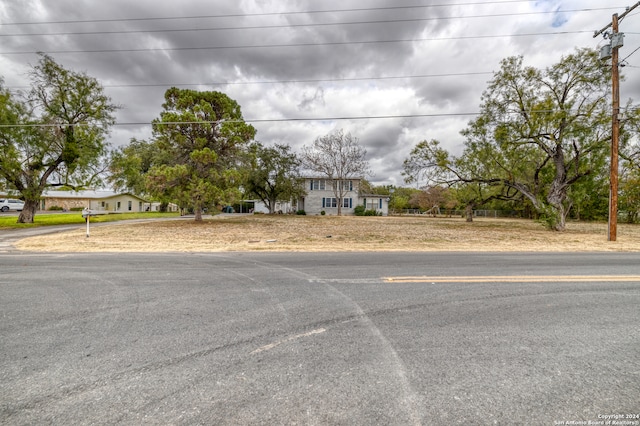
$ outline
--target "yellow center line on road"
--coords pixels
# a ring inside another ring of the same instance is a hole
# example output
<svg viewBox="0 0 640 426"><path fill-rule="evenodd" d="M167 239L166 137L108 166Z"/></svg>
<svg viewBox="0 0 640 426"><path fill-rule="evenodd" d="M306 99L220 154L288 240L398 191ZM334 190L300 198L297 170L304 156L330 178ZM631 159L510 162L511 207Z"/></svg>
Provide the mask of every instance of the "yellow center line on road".
<svg viewBox="0 0 640 426"><path fill-rule="evenodd" d="M412 276L382 277L383 281L389 283L479 283L492 282L636 282L640 282L640 275L557 275L553 276L549 275L533 275L531 276L517 275L515 276Z"/></svg>

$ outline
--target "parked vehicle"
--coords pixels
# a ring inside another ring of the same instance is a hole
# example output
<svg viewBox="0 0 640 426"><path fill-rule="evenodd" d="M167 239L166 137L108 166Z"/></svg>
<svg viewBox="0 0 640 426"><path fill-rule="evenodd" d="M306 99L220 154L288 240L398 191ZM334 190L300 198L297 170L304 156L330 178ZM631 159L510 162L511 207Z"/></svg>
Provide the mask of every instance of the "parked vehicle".
<svg viewBox="0 0 640 426"><path fill-rule="evenodd" d="M10 211L8 210L22 211L24 207L24 202L20 200L16 199L0 199L0 211L5 212Z"/></svg>

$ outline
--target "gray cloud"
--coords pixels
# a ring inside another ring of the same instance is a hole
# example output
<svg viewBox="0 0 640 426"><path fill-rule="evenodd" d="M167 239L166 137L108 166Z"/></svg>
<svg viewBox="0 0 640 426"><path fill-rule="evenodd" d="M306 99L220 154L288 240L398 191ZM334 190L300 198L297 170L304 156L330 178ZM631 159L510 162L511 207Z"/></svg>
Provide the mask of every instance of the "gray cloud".
<svg viewBox="0 0 640 426"><path fill-rule="evenodd" d="M63 66L82 71L99 78L114 102L123 105L110 141L115 146L128 143L130 137L143 138L151 136L150 121L159 115L164 93L172 84L201 90L221 90L239 102L246 119L337 118L323 121L270 121L256 123L257 139L264 143L287 143L296 149L339 127L359 138L375 171L373 182L402 184L401 165L413 146L424 139L437 139L453 151L460 152L463 141L459 133L467 124L469 116L439 116L476 111L490 74L470 74L497 71L501 58L524 54L526 64L545 68L576 47L597 47L603 41L581 31L593 31L605 25L616 10L573 12L565 11L602 8L600 0L563 0L438 7L404 8L416 4L407 0L372 0L365 4L355 0L313 2L305 1L246 0L235 2L216 0L187 0L180 2L153 0L86 2L74 0L5 0L0 6L0 68L7 86L27 85L26 71L38 60L34 53L16 55L9 52L80 51L76 53L51 53ZM640 75L631 68L626 68L627 79L622 86L622 98L640 98ZM124 33L8 37L1 34L77 32L119 31ZM621 56L629 55L640 43L638 34L628 34ZM81 22L38 25L5 25L11 23L41 21L82 21L103 19L109 22ZM139 49L134 52L87 52L88 50ZM407 78L356 80L352 78L406 76ZM629 59L630 65L640 66L640 52ZM632 20L621 22L621 30L631 32ZM518 34L542 34L561 31L560 35L518 36ZM333 10L326 13L288 13L296 11L314 11ZM377 116L414 116L410 118L375 118ZM507 13L523 15L487 17ZM146 19L155 17L180 18L184 19ZM423 5L446 3L434 0ZM128 33L143 30L164 32ZM348 117L371 117L351 121ZM333 80L296 82L290 80ZM357 10L378 7L384 10ZM222 82L228 85L209 85Z"/></svg>

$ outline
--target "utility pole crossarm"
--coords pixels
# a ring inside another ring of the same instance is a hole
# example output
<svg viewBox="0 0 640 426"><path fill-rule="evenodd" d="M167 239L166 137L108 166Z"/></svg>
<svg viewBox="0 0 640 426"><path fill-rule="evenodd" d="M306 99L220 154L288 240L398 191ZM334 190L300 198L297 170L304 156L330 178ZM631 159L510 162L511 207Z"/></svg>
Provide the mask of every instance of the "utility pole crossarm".
<svg viewBox="0 0 640 426"><path fill-rule="evenodd" d="M619 16L619 20L623 19L625 16L637 7L640 6L640 1L637 2L637 3L627 9L623 14ZM605 27L598 31L595 31L593 37L594 38L606 31L610 26L611 28L613 23L608 23Z"/></svg>

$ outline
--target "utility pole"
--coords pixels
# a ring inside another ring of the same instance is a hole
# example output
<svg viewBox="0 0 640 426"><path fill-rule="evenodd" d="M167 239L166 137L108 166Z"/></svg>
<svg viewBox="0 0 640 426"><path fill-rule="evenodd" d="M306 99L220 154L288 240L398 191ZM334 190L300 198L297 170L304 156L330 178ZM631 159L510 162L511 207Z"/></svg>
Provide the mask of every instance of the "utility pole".
<svg viewBox="0 0 640 426"><path fill-rule="evenodd" d="M610 170L610 186L609 209L608 232L608 241L616 242L617 238L618 193L618 179L619 163L618 159L619 149L619 114L620 110L619 106L620 102L619 77L619 48L612 45L612 135L611 147ZM613 34L618 34L618 29L619 19L617 13L612 16L612 28Z"/></svg>
<svg viewBox="0 0 640 426"><path fill-rule="evenodd" d="M640 1L626 10L620 17L616 13L612 17L612 22L600 30L594 33L594 38L603 33L610 38L611 43L603 47L601 51L600 58L604 60L611 58L612 62L612 133L610 167L610 186L609 207L608 230L608 241L617 241L618 191L618 174L619 166L618 159L620 116L619 64L619 48L623 46L623 40L624 34L619 32L619 21L634 9L640 5ZM612 34L608 35L605 31L610 27L612 28Z"/></svg>

